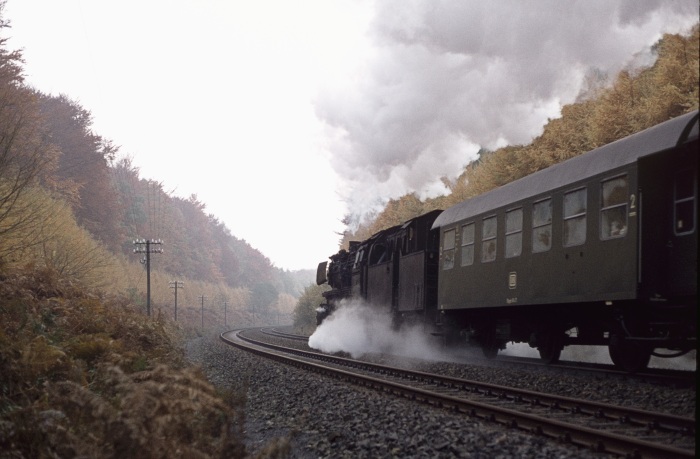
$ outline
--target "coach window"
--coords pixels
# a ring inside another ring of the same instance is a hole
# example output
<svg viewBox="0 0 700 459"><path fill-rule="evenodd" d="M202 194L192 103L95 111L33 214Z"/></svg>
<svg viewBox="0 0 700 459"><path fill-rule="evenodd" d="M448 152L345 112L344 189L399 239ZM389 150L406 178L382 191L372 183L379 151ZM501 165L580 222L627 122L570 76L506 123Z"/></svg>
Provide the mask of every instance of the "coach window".
<svg viewBox="0 0 700 459"><path fill-rule="evenodd" d="M675 235L679 235L690 234L694 232L696 223L696 182L695 175L692 170L685 170L676 174L674 186L674 222L675 220L674 231Z"/></svg>
<svg viewBox="0 0 700 459"><path fill-rule="evenodd" d="M586 189L584 188L564 194L563 203L563 246L567 247L581 245L585 243L586 237L586 221L587 199Z"/></svg>
<svg viewBox="0 0 700 459"><path fill-rule="evenodd" d="M455 249L455 243L456 229L452 229L444 232L444 236L443 245L443 270L451 269L454 267Z"/></svg>
<svg viewBox="0 0 700 459"><path fill-rule="evenodd" d="M506 226L505 230L506 234L505 249L505 258L512 258L521 255L522 251L522 237L523 215L522 208L506 211Z"/></svg>
<svg viewBox="0 0 700 459"><path fill-rule="evenodd" d="M496 260L497 240L496 242L497 224L496 216L483 219L482 226L482 249L481 262L490 262Z"/></svg>
<svg viewBox="0 0 700 459"><path fill-rule="evenodd" d="M470 223L462 226L461 241L461 266L468 266L473 264L474 260L475 227L474 223Z"/></svg>
<svg viewBox="0 0 700 459"><path fill-rule="evenodd" d="M602 240L606 240L623 237L627 234L628 216L627 204L629 192L628 187L628 178L626 175L602 182L601 187L601 203L600 236Z"/></svg>
<svg viewBox="0 0 700 459"><path fill-rule="evenodd" d="M544 252L551 249L552 241L552 211L551 198L539 201L533 204L532 217L533 226L532 239L532 249L533 253Z"/></svg>

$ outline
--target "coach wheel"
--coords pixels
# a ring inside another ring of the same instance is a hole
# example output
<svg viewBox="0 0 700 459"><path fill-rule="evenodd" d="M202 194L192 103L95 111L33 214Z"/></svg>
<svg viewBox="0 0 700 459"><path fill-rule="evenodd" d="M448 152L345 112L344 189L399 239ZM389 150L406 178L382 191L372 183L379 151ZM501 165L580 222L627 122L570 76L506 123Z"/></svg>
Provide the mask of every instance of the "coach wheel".
<svg viewBox="0 0 700 459"><path fill-rule="evenodd" d="M539 344L538 349L541 360L546 364L553 364L559 361L563 347L563 340L559 334L549 333L548 334L540 335L538 339Z"/></svg>
<svg viewBox="0 0 700 459"><path fill-rule="evenodd" d="M621 337L612 336L608 347L610 357L616 367L628 372L634 372L645 369L649 362L653 350L648 346L642 344L629 341Z"/></svg>
<svg viewBox="0 0 700 459"><path fill-rule="evenodd" d="M553 364L559 361L562 349L551 345L542 346L538 347L540 358L545 364Z"/></svg>

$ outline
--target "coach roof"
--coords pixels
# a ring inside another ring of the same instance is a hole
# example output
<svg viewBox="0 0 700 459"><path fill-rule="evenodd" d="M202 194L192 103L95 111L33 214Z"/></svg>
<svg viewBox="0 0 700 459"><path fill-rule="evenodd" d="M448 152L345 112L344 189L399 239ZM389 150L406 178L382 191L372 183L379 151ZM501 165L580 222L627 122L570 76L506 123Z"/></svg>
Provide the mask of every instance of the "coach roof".
<svg viewBox="0 0 700 459"><path fill-rule="evenodd" d="M675 147L678 143L684 143L698 138L698 110L670 120L563 162L559 163L453 206L444 211L433 223L433 229L450 225L521 200L527 199L538 195L635 162L642 157Z"/></svg>

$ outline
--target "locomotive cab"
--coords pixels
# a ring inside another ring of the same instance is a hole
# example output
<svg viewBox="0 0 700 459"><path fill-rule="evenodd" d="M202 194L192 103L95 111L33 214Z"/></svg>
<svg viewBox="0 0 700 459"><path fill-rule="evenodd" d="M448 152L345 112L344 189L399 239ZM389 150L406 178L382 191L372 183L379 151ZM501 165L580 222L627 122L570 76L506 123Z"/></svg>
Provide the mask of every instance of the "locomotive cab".
<svg viewBox="0 0 700 459"><path fill-rule="evenodd" d="M393 325L398 328L405 323L416 323L431 326L435 321L437 294L438 232L431 230L432 223L442 211L434 210L396 226L379 232L363 242L351 242L349 251L342 250L331 258L330 264L320 263L317 273L317 284L328 283L332 290L323 293L326 303L319 306L317 317L318 324L334 311L343 299L354 298L363 300L372 308L390 315Z"/></svg>

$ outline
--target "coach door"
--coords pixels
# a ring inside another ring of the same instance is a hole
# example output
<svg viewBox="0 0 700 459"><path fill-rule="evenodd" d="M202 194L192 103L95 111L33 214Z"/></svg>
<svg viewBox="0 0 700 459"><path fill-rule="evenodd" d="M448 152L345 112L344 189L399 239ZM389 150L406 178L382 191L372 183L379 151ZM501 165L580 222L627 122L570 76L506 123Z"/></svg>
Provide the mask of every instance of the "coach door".
<svg viewBox="0 0 700 459"><path fill-rule="evenodd" d="M641 215L639 256L640 262L639 267L640 297L644 299L662 300L674 297L697 294L697 272L698 180L697 141L681 148L640 159L639 164L639 188L638 205Z"/></svg>
<svg viewBox="0 0 700 459"><path fill-rule="evenodd" d="M693 294L697 292L697 260L698 242L697 232L698 184L697 143L696 150L692 157L694 161L679 164L674 171L673 178L672 217L673 227L669 235L668 257L669 283L669 294L673 296L684 296Z"/></svg>

